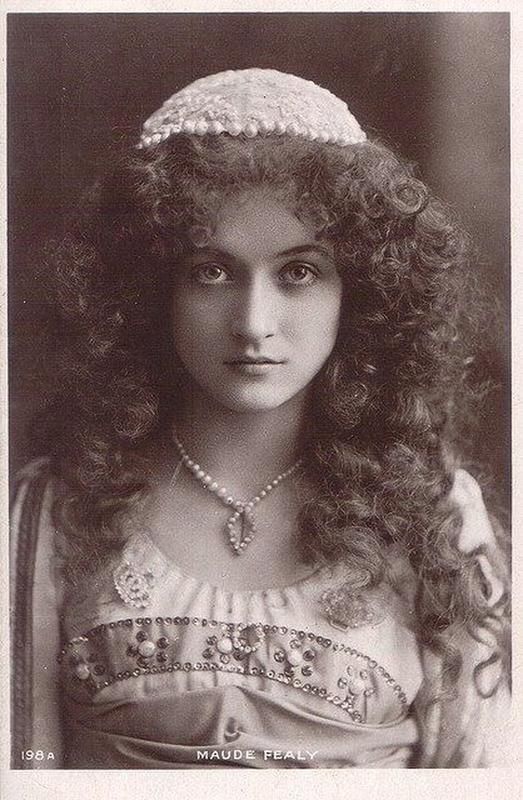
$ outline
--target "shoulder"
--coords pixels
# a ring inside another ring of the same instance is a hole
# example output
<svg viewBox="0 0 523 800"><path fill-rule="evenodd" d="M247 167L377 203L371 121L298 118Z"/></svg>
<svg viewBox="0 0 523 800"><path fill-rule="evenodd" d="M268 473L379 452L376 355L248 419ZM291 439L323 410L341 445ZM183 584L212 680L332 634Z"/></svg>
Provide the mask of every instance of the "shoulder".
<svg viewBox="0 0 523 800"><path fill-rule="evenodd" d="M19 768L19 753L27 749L48 749L58 760L61 745L55 659L59 643L59 624L60 600L55 571L55 531L50 512L54 494L53 487L55 482L48 459L38 459L31 462L17 473L12 483L13 495L10 520L11 568L11 601L12 667L12 722L13 766Z"/></svg>
<svg viewBox="0 0 523 800"><path fill-rule="evenodd" d="M482 575L488 606L495 606L506 590L509 577L507 561L500 539L501 527L495 518L488 511L483 498L483 493L478 482L465 469L457 469L455 475L453 484L448 498L457 508L461 517L461 524L456 543L459 550L474 559Z"/></svg>
<svg viewBox="0 0 523 800"><path fill-rule="evenodd" d="M502 763L504 743L503 730L506 726L509 712L509 669L506 643L509 627L508 607L509 573L501 528L486 508L480 484L465 469L457 469L448 498L450 504L458 514L460 524L451 533L452 543L462 555L461 568L455 579L460 582L459 591L464 592L475 610L463 621L455 623L442 633L440 650L436 652L425 646L421 652L425 677L424 688L418 699L418 709L424 711L420 719L424 753L422 766L442 767L459 767L498 766ZM457 678L450 691L445 685L444 675L449 673L451 660L459 661L460 666Z"/></svg>
<svg viewBox="0 0 523 800"><path fill-rule="evenodd" d="M10 489L11 503L14 504L19 503L23 494L32 486L48 482L51 475L51 462L49 458L45 457L40 457L29 462L15 473L11 481Z"/></svg>
<svg viewBox="0 0 523 800"><path fill-rule="evenodd" d="M35 511L35 505L41 504L51 476L50 469L50 460L46 458L39 458L33 460L16 472L10 483L10 499L12 528L18 516L30 507Z"/></svg>
<svg viewBox="0 0 523 800"><path fill-rule="evenodd" d="M10 526L11 561L15 574L22 572L25 576L34 560L38 542L44 538L51 540L50 533L52 529L50 515L54 492L55 479L52 477L50 459L40 458L30 462L17 472L11 483ZM50 536L44 536L47 531Z"/></svg>
<svg viewBox="0 0 523 800"><path fill-rule="evenodd" d="M462 527L458 543L459 549L465 552L470 552L480 546L495 546L496 540L493 528L483 498L483 494L480 486L473 476L463 469L457 469L455 473L452 487L449 496L450 501L458 507L462 517Z"/></svg>

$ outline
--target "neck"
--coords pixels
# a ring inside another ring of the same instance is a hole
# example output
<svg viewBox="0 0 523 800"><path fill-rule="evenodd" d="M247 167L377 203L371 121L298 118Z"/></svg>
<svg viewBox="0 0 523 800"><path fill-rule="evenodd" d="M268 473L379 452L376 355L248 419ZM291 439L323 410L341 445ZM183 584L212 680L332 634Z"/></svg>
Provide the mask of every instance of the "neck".
<svg viewBox="0 0 523 800"><path fill-rule="evenodd" d="M176 432L191 459L198 462L204 470L242 496L247 496L288 468L300 458L300 445L303 422L305 397L297 397L275 409L253 412L238 412L210 403L205 397L192 395L190 404L186 404L186 411L181 418L176 420Z"/></svg>

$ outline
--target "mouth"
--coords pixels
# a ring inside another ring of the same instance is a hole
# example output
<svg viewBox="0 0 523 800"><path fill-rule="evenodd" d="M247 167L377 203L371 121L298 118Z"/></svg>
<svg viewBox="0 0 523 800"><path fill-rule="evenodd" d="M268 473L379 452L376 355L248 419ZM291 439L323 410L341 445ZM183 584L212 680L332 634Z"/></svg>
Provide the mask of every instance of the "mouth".
<svg viewBox="0 0 523 800"><path fill-rule="evenodd" d="M273 371L286 362L271 358L267 356L241 356L228 360L224 362L228 368L236 373L248 378L261 380L265 377L273 374Z"/></svg>
<svg viewBox="0 0 523 800"><path fill-rule="evenodd" d="M248 356L240 356L240 357L226 361L225 363L229 365L235 366L248 365L277 365L285 362L278 360L263 356L250 357Z"/></svg>

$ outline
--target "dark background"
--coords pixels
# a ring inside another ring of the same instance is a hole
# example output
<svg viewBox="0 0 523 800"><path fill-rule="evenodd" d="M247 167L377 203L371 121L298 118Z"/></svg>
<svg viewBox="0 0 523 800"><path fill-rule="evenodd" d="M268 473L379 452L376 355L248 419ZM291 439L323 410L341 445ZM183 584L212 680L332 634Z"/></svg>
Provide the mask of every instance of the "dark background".
<svg viewBox="0 0 523 800"><path fill-rule="evenodd" d="M508 312L509 296L509 15L504 13L462 13L84 14L8 14L9 273L11 460L15 469L30 457L32 450L26 431L27 421L53 391L52 358L45 352L45 271L38 270L45 241L63 232L69 214L92 179L122 142L136 142L142 121L171 94L198 77L230 68L271 67L316 81L343 98L366 132L376 132L420 167L423 176L439 195L451 202L474 237L480 254L476 265L484 280L486 296L504 312L487 364L496 387L486 411L477 452L485 458L501 496L508 497L509 467Z"/></svg>

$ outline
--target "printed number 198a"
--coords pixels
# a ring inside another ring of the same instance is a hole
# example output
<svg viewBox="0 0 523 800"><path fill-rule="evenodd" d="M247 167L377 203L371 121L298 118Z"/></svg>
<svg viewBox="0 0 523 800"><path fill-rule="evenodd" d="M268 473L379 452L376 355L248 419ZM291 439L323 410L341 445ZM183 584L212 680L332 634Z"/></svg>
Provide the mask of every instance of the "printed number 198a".
<svg viewBox="0 0 523 800"><path fill-rule="evenodd" d="M21 751L21 756L22 760L27 761L35 761L54 760L54 755L52 751L46 752L39 750L33 750L29 749Z"/></svg>

